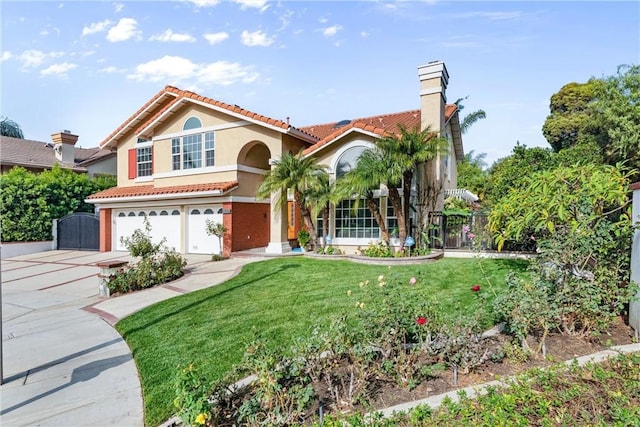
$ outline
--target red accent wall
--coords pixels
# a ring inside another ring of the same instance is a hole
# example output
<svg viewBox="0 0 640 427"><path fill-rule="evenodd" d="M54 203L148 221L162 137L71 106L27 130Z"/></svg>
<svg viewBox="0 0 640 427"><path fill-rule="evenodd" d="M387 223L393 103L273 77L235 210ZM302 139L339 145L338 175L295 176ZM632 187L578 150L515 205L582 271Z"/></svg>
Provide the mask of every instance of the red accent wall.
<svg viewBox="0 0 640 427"><path fill-rule="evenodd" d="M241 203L231 203L232 215L224 214L225 225L232 231L228 233L231 243L231 251L238 251L267 246L269 242L270 234L270 204ZM232 217L232 226L228 227L226 223L227 216ZM225 250L227 246L225 243Z"/></svg>
<svg viewBox="0 0 640 427"><path fill-rule="evenodd" d="M100 252L108 252L112 250L112 209L100 209L99 213L100 233Z"/></svg>
<svg viewBox="0 0 640 427"><path fill-rule="evenodd" d="M131 179L135 179L137 175L137 151L134 147L134 149L129 149L128 152L128 178Z"/></svg>

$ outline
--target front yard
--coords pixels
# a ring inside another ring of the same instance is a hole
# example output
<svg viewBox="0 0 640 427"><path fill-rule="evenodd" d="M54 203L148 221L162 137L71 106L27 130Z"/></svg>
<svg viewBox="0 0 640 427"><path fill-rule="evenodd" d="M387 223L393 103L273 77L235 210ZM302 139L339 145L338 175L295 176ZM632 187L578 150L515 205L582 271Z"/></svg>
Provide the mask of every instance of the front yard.
<svg viewBox="0 0 640 427"><path fill-rule="evenodd" d="M483 306L486 310L482 322L488 326L492 323L491 301L504 288L507 271L514 270L524 275L528 262L516 260L482 260L486 278L475 259L444 259L432 264L391 267L355 264L347 261L329 261L296 257L275 259L247 265L239 275L223 284L159 303L120 321L116 326L131 348L140 373L144 396L146 425L155 426L170 418L175 411L173 404L175 396L173 384L179 368L193 364L208 381L220 379L241 361L248 345L259 338L273 349L288 348L296 338L307 335L314 327L326 324L332 317L354 309L354 297L347 295L358 290L360 282L378 283L378 277L383 276L398 283L408 283L415 277L415 284L404 288L406 300L436 301L442 308L451 312L476 312ZM482 289L483 299L471 290L476 284Z"/></svg>

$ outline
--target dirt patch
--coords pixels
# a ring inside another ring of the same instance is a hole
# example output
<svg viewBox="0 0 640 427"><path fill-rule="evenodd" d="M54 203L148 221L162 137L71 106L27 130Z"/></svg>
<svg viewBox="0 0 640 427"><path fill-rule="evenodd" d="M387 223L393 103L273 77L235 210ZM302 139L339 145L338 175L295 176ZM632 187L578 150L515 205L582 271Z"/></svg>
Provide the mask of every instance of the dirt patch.
<svg viewBox="0 0 640 427"><path fill-rule="evenodd" d="M463 388L484 383L517 374L531 368L549 366L553 364L602 351L613 345L632 344L633 330L629 326L625 325L622 319L617 319L608 332L591 339L584 339L556 334L548 336L546 344L547 358L545 359L540 355L521 363L510 363L506 358L501 362L486 361L482 366L467 374L459 372L455 385L453 370L449 369L436 371L414 388L402 387L392 381L380 381L366 392L370 399L368 405L357 405L349 410L338 408L323 384L316 384L316 394L322 396L326 406L325 411L330 410L367 412L433 396ZM505 343L508 337L501 335L496 338L499 343ZM318 414L318 403L307 414ZM534 341L530 339L530 346L535 345Z"/></svg>

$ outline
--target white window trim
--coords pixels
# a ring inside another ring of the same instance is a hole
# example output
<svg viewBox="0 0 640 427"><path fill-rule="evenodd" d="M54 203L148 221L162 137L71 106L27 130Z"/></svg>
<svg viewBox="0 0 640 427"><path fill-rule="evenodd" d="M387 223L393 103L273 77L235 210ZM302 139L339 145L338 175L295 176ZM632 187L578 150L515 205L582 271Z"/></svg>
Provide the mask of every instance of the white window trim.
<svg viewBox="0 0 640 427"><path fill-rule="evenodd" d="M248 166L235 164L236 165L217 166L201 167L201 168L173 170L169 172L157 173L153 174L153 178L164 178L177 177L209 173L226 172L236 172L240 171L260 175L266 175L269 171Z"/></svg>
<svg viewBox="0 0 640 427"><path fill-rule="evenodd" d="M357 147L363 147L366 149L370 149L374 147L374 144L369 141L357 139L346 144L336 151L331 160L328 173L329 172L335 180L335 171L339 160L344 152L352 148Z"/></svg>

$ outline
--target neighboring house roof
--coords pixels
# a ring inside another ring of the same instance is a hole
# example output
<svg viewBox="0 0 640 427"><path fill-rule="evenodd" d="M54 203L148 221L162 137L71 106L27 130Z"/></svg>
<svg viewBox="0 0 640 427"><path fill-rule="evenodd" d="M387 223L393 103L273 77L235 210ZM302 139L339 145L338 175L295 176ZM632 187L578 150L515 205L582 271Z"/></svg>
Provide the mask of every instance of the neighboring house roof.
<svg viewBox="0 0 640 427"><path fill-rule="evenodd" d="M402 112L392 113L337 122L301 127L302 130L313 134L319 137L320 141L304 150L303 155L309 155L332 143L346 134L356 131L377 137L396 134L400 125L408 129L419 128L421 124L421 110L411 110ZM457 114L455 114L458 110L456 104L449 104L445 106L445 122L451 121L459 127ZM453 136L456 153L462 153L462 146L459 129L456 131L452 125L454 135ZM457 160L462 160L462 155L457 155Z"/></svg>
<svg viewBox="0 0 640 427"><path fill-rule="evenodd" d="M289 123L255 113L235 105L228 104L211 98L205 97L193 92L167 85L164 89L157 94L124 122L104 140L100 144L101 148L117 145L119 138L132 129L136 135L145 136L156 126L172 115L172 113L186 102L193 102L257 124L273 128L281 132L293 135L311 144L317 142L318 138L314 135L293 127Z"/></svg>
<svg viewBox="0 0 640 427"><path fill-rule="evenodd" d="M150 199L175 198L178 194L182 197L194 197L216 195L221 195L235 189L238 185L238 181L223 182L187 185L160 187L156 187L152 185L135 186L127 187L113 187L91 195L86 199L94 201L108 199L121 199L134 198L138 200L146 198Z"/></svg>
<svg viewBox="0 0 640 427"><path fill-rule="evenodd" d="M46 142L0 136L0 164L11 166L20 166L33 169L50 169L53 165L58 164L62 167L71 169L80 172L86 172L87 168L85 166L110 156L115 156L115 153L97 148L86 149L78 147L74 147L75 163L71 164L62 162L57 159L53 148L54 144L50 142Z"/></svg>

